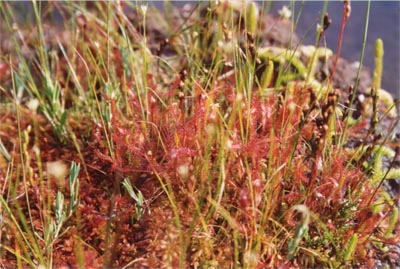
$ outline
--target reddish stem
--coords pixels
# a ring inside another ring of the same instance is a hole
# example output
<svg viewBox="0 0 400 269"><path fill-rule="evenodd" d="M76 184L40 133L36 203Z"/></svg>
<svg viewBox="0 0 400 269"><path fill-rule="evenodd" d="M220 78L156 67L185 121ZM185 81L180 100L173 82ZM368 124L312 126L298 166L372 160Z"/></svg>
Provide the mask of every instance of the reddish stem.
<svg viewBox="0 0 400 269"><path fill-rule="evenodd" d="M343 11L343 15L341 23L341 27L339 35L338 44L338 50L335 59L334 65L331 74L330 79L331 81L335 72L338 60L340 55L342 42L343 34L345 26L350 16L351 10L350 0L345 0L344 2Z"/></svg>

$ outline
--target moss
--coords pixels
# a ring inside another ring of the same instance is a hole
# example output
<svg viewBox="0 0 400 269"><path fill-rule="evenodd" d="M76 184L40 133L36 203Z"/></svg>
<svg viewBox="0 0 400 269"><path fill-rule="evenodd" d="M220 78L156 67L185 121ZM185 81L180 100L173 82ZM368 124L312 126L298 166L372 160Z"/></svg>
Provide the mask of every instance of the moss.
<svg viewBox="0 0 400 269"><path fill-rule="evenodd" d="M373 87L376 89L380 89L381 87L381 81L383 65L383 57L384 53L383 42L381 39L377 39L375 45L375 68L373 78Z"/></svg>
<svg viewBox="0 0 400 269"><path fill-rule="evenodd" d="M288 72L282 75L283 82L288 83L288 82L300 79L306 83L302 84L309 86L317 92L319 97L324 95L330 87L325 85L324 85L314 77L317 70L318 62L322 61L326 63L333 53L329 48L316 48L313 46L301 46L299 50L292 50L275 47L258 48L258 57L269 65L269 61L272 61L278 64L290 63L294 67L295 71L293 72ZM306 66L301 59L301 58L306 58Z"/></svg>
<svg viewBox="0 0 400 269"><path fill-rule="evenodd" d="M258 18L258 9L256 5L256 3L252 2L247 6L246 22L246 28L248 32L254 34L256 33Z"/></svg>
<svg viewBox="0 0 400 269"><path fill-rule="evenodd" d="M373 174L371 180L374 185L377 185L381 180L386 179L395 179L400 178L400 169L398 168L393 168L388 171L384 167L382 164L383 162L383 157L385 157L394 158L395 154L394 150L393 150L387 146L375 146L373 150L373 158L371 162L373 163L371 163L373 170ZM366 163L365 164L368 168L369 164Z"/></svg>
<svg viewBox="0 0 400 269"><path fill-rule="evenodd" d="M274 64L272 60L268 60L270 61L267 61L267 65L265 70L262 74L261 76L261 80L260 84L262 90L263 89L267 88L270 84L272 80L273 74Z"/></svg>

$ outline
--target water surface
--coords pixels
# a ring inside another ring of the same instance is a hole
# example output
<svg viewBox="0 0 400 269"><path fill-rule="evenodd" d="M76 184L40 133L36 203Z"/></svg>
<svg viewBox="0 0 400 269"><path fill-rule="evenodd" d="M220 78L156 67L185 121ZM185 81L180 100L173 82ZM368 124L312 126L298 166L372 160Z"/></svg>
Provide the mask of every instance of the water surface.
<svg viewBox="0 0 400 269"><path fill-rule="evenodd" d="M400 98L400 10L400 1L371 1L367 38L363 64L371 70L374 70L374 45L377 38L381 38L384 43L384 59L383 68L382 87L392 93L395 97ZM351 1L351 15L346 25L343 38L341 53L341 57L351 61L359 61L360 59L366 16L368 1ZM315 33L316 25L319 21L319 17L325 3L321 1L295 1L295 17L303 3L303 7L296 32L301 36L305 35L305 43L310 44L315 44ZM327 11L332 22L326 33L325 41L327 46L336 53L337 49L337 45L343 9L343 1L328 1ZM275 13L284 5L290 5L291 1L272 1L271 6L271 12Z"/></svg>

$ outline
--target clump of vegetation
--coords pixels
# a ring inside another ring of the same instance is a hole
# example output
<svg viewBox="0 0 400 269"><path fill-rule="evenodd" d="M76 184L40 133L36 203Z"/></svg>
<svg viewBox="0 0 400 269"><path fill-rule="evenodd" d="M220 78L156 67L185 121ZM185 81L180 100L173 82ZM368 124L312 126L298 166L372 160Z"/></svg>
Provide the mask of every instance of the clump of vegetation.
<svg viewBox="0 0 400 269"><path fill-rule="evenodd" d="M73 2L44 4L32 1L36 27L28 32L16 23L12 5L1 2L0 9L10 36L0 59L1 124L0 131L0 178L1 182L0 211L0 255L4 267L81 267L85 268L132 267L333 267L372 266L378 260L394 266L399 259L395 251L399 244L398 195L394 197L382 188L384 181L399 178L399 141L393 133L399 121L395 103L380 87L383 46L378 40L374 81L363 93L357 79L362 71L360 64L357 78L349 88L340 88L340 77L336 73L341 60L329 49L319 45L331 21L323 11L314 46L303 46L294 33L295 18L286 7L279 18L268 17L255 3L217 2L186 7L179 11L165 2L165 15L141 3L104 2L83 3ZM58 31L48 29L45 18L55 7L65 20ZM342 32L350 14L350 3L345 1Z"/></svg>

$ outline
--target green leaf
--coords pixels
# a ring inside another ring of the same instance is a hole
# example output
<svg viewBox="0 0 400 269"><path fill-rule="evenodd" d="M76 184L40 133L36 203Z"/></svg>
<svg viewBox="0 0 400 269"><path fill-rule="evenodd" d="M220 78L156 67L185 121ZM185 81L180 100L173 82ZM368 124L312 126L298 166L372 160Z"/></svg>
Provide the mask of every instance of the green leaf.
<svg viewBox="0 0 400 269"><path fill-rule="evenodd" d="M5 157L8 162L11 162L11 157L8 151L4 145L1 140L1 137L0 140L0 151L4 157Z"/></svg>

